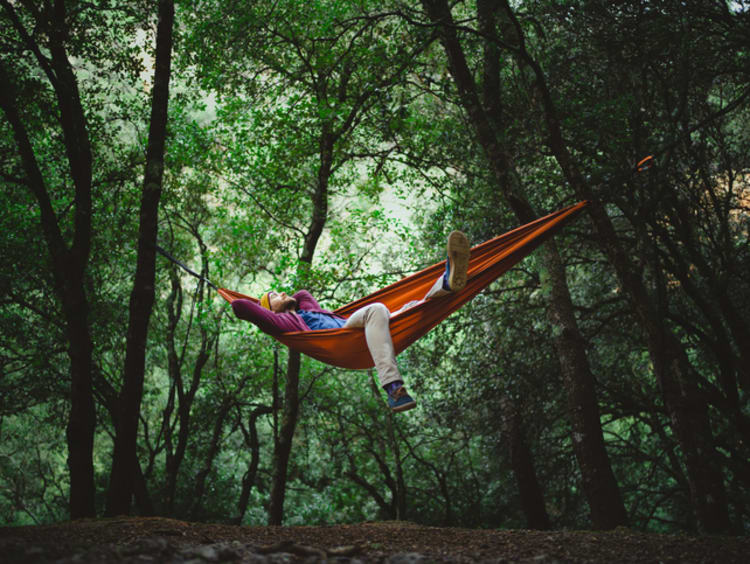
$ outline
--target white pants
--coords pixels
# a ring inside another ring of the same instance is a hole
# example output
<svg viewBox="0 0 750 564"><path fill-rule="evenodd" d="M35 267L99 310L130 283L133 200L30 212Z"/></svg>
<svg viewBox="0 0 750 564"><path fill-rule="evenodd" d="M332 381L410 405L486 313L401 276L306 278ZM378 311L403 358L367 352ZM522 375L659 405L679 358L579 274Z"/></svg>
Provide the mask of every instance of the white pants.
<svg viewBox="0 0 750 564"><path fill-rule="evenodd" d="M373 359L378 376L380 385L384 386L392 382L402 380L396 361L394 348L390 332L389 323L391 313L384 304L377 302L363 307L354 312L348 319L344 327L349 328L363 327L368 348ZM410 302L397 311L394 315L418 304L427 299L438 297L448 294L448 291L443 289L443 277L441 276L422 300Z"/></svg>

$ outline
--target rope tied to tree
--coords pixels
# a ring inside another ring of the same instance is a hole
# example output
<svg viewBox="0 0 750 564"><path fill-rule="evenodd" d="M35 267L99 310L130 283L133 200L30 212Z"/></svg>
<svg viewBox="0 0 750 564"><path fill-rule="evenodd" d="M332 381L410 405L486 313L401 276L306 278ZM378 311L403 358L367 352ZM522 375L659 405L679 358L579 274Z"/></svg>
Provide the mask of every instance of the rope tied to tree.
<svg viewBox="0 0 750 564"><path fill-rule="evenodd" d="M203 281L211 288L217 292L219 288L206 278L191 269L183 263L174 257L157 244L155 246L156 250L166 258L175 264L183 269L190 274Z"/></svg>

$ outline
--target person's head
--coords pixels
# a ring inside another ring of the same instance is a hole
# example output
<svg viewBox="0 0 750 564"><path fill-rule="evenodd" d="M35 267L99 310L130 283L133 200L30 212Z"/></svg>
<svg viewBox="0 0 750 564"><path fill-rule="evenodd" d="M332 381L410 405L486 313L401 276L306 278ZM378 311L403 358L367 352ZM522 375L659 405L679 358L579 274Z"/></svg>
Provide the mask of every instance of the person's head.
<svg viewBox="0 0 750 564"><path fill-rule="evenodd" d="M261 306L275 313L282 313L290 311L295 311L297 307L297 300L283 292L280 293L273 291L263 294L259 300Z"/></svg>

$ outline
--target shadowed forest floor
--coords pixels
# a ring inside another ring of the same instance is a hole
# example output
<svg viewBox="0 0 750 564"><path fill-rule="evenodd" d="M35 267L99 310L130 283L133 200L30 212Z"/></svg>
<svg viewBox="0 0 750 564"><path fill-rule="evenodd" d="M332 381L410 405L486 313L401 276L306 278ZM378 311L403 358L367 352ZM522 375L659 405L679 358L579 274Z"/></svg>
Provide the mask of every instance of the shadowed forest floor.
<svg viewBox="0 0 750 564"><path fill-rule="evenodd" d="M249 527L185 522L171 519L128 517L124 518L85 520L42 526L0 528L0 561L39 563L107 562L129 563L158 562L199 564L203 562L250 562L257 564L311 563L315 562L412 564L431 562L508 562L539 563L574 562L698 562L713 563L746 562L750 551L750 537L696 537L648 534L621 528L611 532L577 531L478 530L418 526L407 522L373 522L351 525L289 527Z"/></svg>

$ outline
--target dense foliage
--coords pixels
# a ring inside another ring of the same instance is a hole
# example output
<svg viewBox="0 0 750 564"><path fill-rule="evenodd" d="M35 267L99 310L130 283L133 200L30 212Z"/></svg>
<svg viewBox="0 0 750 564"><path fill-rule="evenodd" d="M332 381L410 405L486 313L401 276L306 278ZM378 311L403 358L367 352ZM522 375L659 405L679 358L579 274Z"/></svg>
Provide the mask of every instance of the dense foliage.
<svg viewBox="0 0 750 564"><path fill-rule="evenodd" d="M213 290L166 259L157 256L155 299L145 350L145 382L139 412L133 512L221 522L264 523L281 486L284 524L319 524L388 519L473 527L607 527L594 508L600 467L607 467L630 526L646 530L745 533L750 522L750 186L750 6L745 2L606 2L535 0L508 2L425 0L274 0L240 3L223 0L177 0L158 245L220 286L255 295L271 287L287 291L305 286L331 310L442 258L445 235L459 227L478 243L517 225L526 214L541 215L586 197L595 205L556 237L555 244L535 253L398 357L400 369L420 408L403 415L390 415L372 373L338 370L304 357L298 367L287 349L239 319ZM104 513L123 385L147 148L157 16L156 3L108 0L28 2L0 1L2 111L0 141L2 257L0 312L0 519L6 524L49 523L71 516L71 445L75 444L76 348L91 342L90 386L95 412L92 463L95 513ZM590 462L577 417L592 406L606 452L604 462ZM69 286L62 255L81 272L78 295ZM86 223L90 222L90 252L77 254ZM285 433L291 433L288 465L278 462ZM71 100L80 104L80 128L69 124ZM649 154L655 164L640 170L634 165ZM570 342L581 355L570 362ZM573 315L561 320L567 302Z"/></svg>

